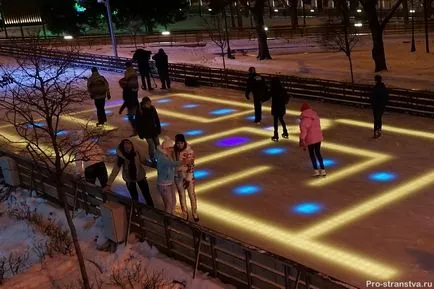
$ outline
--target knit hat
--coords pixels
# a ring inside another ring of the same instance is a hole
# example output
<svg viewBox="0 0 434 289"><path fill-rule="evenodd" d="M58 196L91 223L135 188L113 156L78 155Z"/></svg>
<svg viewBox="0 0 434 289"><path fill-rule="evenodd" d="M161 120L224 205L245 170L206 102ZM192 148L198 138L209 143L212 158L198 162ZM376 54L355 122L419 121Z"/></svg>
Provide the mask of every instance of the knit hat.
<svg viewBox="0 0 434 289"><path fill-rule="evenodd" d="M184 135L182 134L177 134L175 137L175 143L178 142L182 142L186 143L186 140Z"/></svg>
<svg viewBox="0 0 434 289"><path fill-rule="evenodd" d="M301 105L300 111L302 111L312 108L308 105L310 104L304 103Z"/></svg>

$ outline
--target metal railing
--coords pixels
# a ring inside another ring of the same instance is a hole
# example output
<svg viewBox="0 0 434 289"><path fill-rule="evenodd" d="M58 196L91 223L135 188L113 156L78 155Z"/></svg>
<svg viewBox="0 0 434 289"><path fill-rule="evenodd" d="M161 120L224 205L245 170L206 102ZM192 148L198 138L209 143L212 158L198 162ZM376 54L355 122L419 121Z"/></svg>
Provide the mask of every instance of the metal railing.
<svg viewBox="0 0 434 289"><path fill-rule="evenodd" d="M370 107L371 86L362 84L354 84L336 81L281 75L263 74L264 78L279 77L290 95L297 98L305 98L320 101L325 101L361 107ZM124 71L124 64L127 58L117 58L109 56L79 53L73 54L64 51L43 49L32 49L9 45L0 45L0 55L19 57L34 56L42 57L48 61L69 58L75 66L90 67L95 66L102 70L120 72ZM226 70L196 65L184 64L170 64L170 77L175 81L184 82L186 78L195 78L200 85L221 87L241 90L245 90L247 72L234 70ZM429 117L434 117L434 92L430 91L389 88L389 102L387 109L393 111ZM155 69L152 75L156 76Z"/></svg>
<svg viewBox="0 0 434 289"><path fill-rule="evenodd" d="M139 203L133 204L138 214L132 214L131 231L140 234L147 242L156 247L168 256L182 261L213 276L240 289L248 288L273 289L304 289L317 288L332 289L357 288L298 263L266 251L215 231ZM67 197L69 207L76 209L80 208L95 215L100 215L100 209L103 204L103 194L106 194L107 200L125 205L128 216L131 209L131 200L115 194L102 192L100 188L91 184L75 182L72 176L67 175L63 180L63 190ZM23 157L9 152L0 152L0 156L7 156L12 158L16 161L21 186L35 191L43 197L56 203L60 204L54 180L46 169Z"/></svg>

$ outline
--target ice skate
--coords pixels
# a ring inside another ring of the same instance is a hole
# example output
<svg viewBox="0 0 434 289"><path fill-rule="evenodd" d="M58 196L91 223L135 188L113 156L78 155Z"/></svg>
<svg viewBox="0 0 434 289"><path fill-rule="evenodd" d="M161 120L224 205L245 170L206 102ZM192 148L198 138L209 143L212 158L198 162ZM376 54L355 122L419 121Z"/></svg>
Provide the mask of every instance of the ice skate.
<svg viewBox="0 0 434 289"><path fill-rule="evenodd" d="M320 172L320 176L324 177L328 174L327 173L325 169L321 169Z"/></svg>
<svg viewBox="0 0 434 289"><path fill-rule="evenodd" d="M289 137L289 136L288 132L284 132L282 135L282 138L288 139Z"/></svg>
<svg viewBox="0 0 434 289"><path fill-rule="evenodd" d="M279 140L278 136L274 136L270 139L273 141L276 142L280 141Z"/></svg>
<svg viewBox="0 0 434 289"><path fill-rule="evenodd" d="M312 174L313 177L319 177L320 175L320 171L317 169L315 169Z"/></svg>

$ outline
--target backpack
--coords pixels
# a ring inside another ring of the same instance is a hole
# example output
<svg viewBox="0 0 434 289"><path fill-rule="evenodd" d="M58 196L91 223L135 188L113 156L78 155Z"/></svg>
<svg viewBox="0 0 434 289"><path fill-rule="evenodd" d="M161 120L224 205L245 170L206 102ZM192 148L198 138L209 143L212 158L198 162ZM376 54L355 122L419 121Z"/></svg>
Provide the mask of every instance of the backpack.
<svg viewBox="0 0 434 289"><path fill-rule="evenodd" d="M107 94L108 89L107 88L106 83L103 77L99 77L91 80L91 84L89 88L89 92L92 98L96 96L99 96Z"/></svg>

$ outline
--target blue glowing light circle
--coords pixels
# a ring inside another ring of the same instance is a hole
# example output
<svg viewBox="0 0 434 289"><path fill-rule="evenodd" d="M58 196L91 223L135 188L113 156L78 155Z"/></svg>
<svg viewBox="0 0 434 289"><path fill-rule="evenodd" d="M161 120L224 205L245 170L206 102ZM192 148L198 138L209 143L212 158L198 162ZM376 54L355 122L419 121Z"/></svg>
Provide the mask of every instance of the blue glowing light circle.
<svg viewBox="0 0 434 289"><path fill-rule="evenodd" d="M217 109L210 112L209 114L219 116L228 114L232 113L236 111L235 109L225 108L220 108L222 109Z"/></svg>
<svg viewBox="0 0 434 289"><path fill-rule="evenodd" d="M161 104L162 103L168 103L172 101L172 99L164 98L165 99L160 99L154 102L159 103Z"/></svg>
<svg viewBox="0 0 434 289"><path fill-rule="evenodd" d="M184 107L182 108L189 108L187 109L194 108L195 108L199 106L198 104L187 104L182 106Z"/></svg>
<svg viewBox="0 0 434 289"><path fill-rule="evenodd" d="M161 127L165 127L169 126L169 123L165 122L161 122L160 125Z"/></svg>
<svg viewBox="0 0 434 289"><path fill-rule="evenodd" d="M232 147L241 145L246 143L250 141L250 139L246 137L236 136L232 136L234 137L228 137L220 140L215 144L220 147Z"/></svg>
<svg viewBox="0 0 434 289"><path fill-rule="evenodd" d="M46 123L45 125L45 122L35 122L33 125L29 123L24 126L25 128L29 129L34 127L37 128L45 127Z"/></svg>
<svg viewBox="0 0 434 289"><path fill-rule="evenodd" d="M113 156L117 154L117 149L113 148L112 149L108 149L107 152L107 154Z"/></svg>
<svg viewBox="0 0 434 289"><path fill-rule="evenodd" d="M264 153L268 155L278 155L283 153L286 152L286 149L282 147L270 147L272 148L267 148L263 150L263 154Z"/></svg>
<svg viewBox="0 0 434 289"><path fill-rule="evenodd" d="M255 116L254 115L250 115L245 118L245 119L250 121L254 121L255 120Z"/></svg>
<svg viewBox="0 0 434 289"><path fill-rule="evenodd" d="M211 173L207 170L195 170L193 174L194 174L194 178L199 180L201 179L203 179L207 178L210 174Z"/></svg>
<svg viewBox="0 0 434 289"><path fill-rule="evenodd" d="M376 172L369 175L369 179L373 181L380 182L386 182L393 181L397 177L395 173L383 171L384 172Z"/></svg>
<svg viewBox="0 0 434 289"><path fill-rule="evenodd" d="M237 195L245 196L248 195L253 195L261 191L261 189L259 186L253 185L243 185L235 188L234 188L233 192Z"/></svg>
<svg viewBox="0 0 434 289"><path fill-rule="evenodd" d="M58 130L56 133L57 136L64 136L68 135L68 131L64 130Z"/></svg>
<svg viewBox="0 0 434 289"><path fill-rule="evenodd" d="M322 211L323 210L323 206L321 204L314 202L306 202L304 203L300 203L292 207L292 211L297 214L304 215L311 215L316 214Z"/></svg>
<svg viewBox="0 0 434 289"><path fill-rule="evenodd" d="M186 135L191 136L195 136L203 134L205 132L202 130L196 129L194 130L190 130L185 132Z"/></svg>

